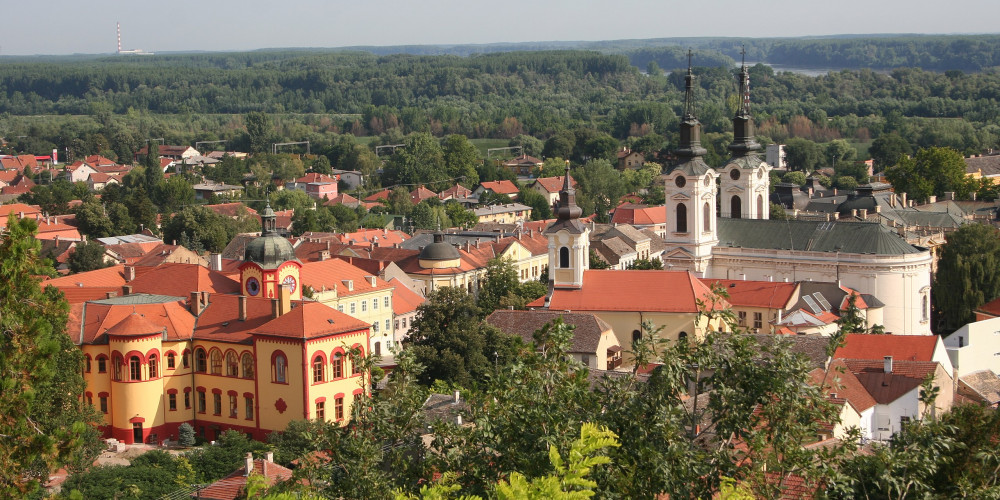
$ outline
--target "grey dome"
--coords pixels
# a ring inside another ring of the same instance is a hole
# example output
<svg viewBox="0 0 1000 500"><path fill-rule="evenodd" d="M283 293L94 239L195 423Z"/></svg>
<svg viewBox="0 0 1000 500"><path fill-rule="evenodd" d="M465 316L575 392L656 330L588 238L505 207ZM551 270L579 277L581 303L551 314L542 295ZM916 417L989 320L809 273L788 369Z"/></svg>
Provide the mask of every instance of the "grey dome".
<svg viewBox="0 0 1000 500"><path fill-rule="evenodd" d="M419 260L431 260L442 261L460 259L460 255L457 249L452 245L444 241L444 237L443 233L435 232L433 242L422 249L419 255Z"/></svg>
<svg viewBox="0 0 1000 500"><path fill-rule="evenodd" d="M274 234L257 237L246 245L245 251L244 260L256 263L266 269L274 269L282 263L288 261L296 259L294 250L290 242L284 237Z"/></svg>

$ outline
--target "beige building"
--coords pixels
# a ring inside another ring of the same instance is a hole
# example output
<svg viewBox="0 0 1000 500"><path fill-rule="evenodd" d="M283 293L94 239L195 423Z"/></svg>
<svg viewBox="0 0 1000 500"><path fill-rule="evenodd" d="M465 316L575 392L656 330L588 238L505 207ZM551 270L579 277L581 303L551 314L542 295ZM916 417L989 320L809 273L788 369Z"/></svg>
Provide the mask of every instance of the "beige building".
<svg viewBox="0 0 1000 500"><path fill-rule="evenodd" d="M478 217L479 223L513 224L526 222L531 220L531 216L532 208L526 205L515 203L509 204L487 206L474 209L474 213Z"/></svg>
<svg viewBox="0 0 1000 500"><path fill-rule="evenodd" d="M527 345L534 342L534 333L560 317L567 325L573 326L573 337L568 352L575 360L593 370L612 370L618 368L621 363L622 349L610 325L594 314L537 310L527 311L501 309L494 312L486 318L487 322L508 334L520 336Z"/></svg>

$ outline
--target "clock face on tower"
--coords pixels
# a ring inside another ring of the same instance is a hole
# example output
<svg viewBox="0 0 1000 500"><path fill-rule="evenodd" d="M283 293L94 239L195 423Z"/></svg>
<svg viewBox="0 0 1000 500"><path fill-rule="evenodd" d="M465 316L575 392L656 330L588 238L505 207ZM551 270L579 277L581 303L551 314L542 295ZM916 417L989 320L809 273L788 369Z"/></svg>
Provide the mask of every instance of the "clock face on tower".
<svg viewBox="0 0 1000 500"><path fill-rule="evenodd" d="M738 169L734 169L730 171L730 176L732 180L738 180L740 177L740 172Z"/></svg>
<svg viewBox="0 0 1000 500"><path fill-rule="evenodd" d="M288 275L282 282L283 285L290 285L290 293L293 294L295 293L297 286L297 282L294 276Z"/></svg>
<svg viewBox="0 0 1000 500"><path fill-rule="evenodd" d="M246 287L247 293L251 296L255 296L259 294L260 290L260 284L256 277L249 277L246 282Z"/></svg>
<svg viewBox="0 0 1000 500"><path fill-rule="evenodd" d="M686 179L683 177L677 177L675 180L675 185L680 188L684 187L686 183Z"/></svg>

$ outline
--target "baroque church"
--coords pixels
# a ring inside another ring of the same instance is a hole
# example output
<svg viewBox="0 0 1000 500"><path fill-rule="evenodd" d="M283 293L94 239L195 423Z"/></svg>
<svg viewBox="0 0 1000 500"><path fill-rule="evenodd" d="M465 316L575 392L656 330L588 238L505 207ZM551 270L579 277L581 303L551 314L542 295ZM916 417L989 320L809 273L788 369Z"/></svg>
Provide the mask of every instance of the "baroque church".
<svg viewBox="0 0 1000 500"><path fill-rule="evenodd" d="M884 303L883 322L887 334L930 334L930 293L932 258L930 250L912 245L892 230L877 222L769 220L770 167L760 156L761 145L756 141L750 106L748 69L744 63L739 76L741 102L734 118L734 140L729 146L731 156L724 166L716 170L703 161L706 151L700 144L701 126L696 116L693 75L689 64L677 162L664 169L660 178L665 185L666 245L662 258L665 271L688 271L697 278L735 280L836 282L864 294L874 295ZM587 227L579 223L580 208L576 207L572 187L563 185L557 221L545 231L549 239L550 299L573 289L582 289L586 280L589 248ZM621 298L608 296L607 308L628 308L628 304L615 304ZM630 271L621 271L620 279L631 280Z"/></svg>

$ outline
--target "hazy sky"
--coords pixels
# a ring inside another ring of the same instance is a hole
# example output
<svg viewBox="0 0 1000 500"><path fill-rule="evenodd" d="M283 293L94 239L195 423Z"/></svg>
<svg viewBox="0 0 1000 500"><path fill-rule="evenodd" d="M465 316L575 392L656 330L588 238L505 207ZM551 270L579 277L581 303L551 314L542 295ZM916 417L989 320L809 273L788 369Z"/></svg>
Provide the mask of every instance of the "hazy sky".
<svg viewBox="0 0 1000 500"><path fill-rule="evenodd" d="M159 2L103 0L7 0L2 11L4 29L0 29L0 55L110 53L116 50L115 23L121 22L123 48L151 51L240 50L276 47L334 47L356 45L442 44L707 36L767 37L867 33L998 33L999 0L892 0L845 0L834 2L811 0L689 0L682 2L671 0L513 0L484 2L476 0L364 0L347 2L336 0L239 1L223 0L168 0Z"/></svg>

